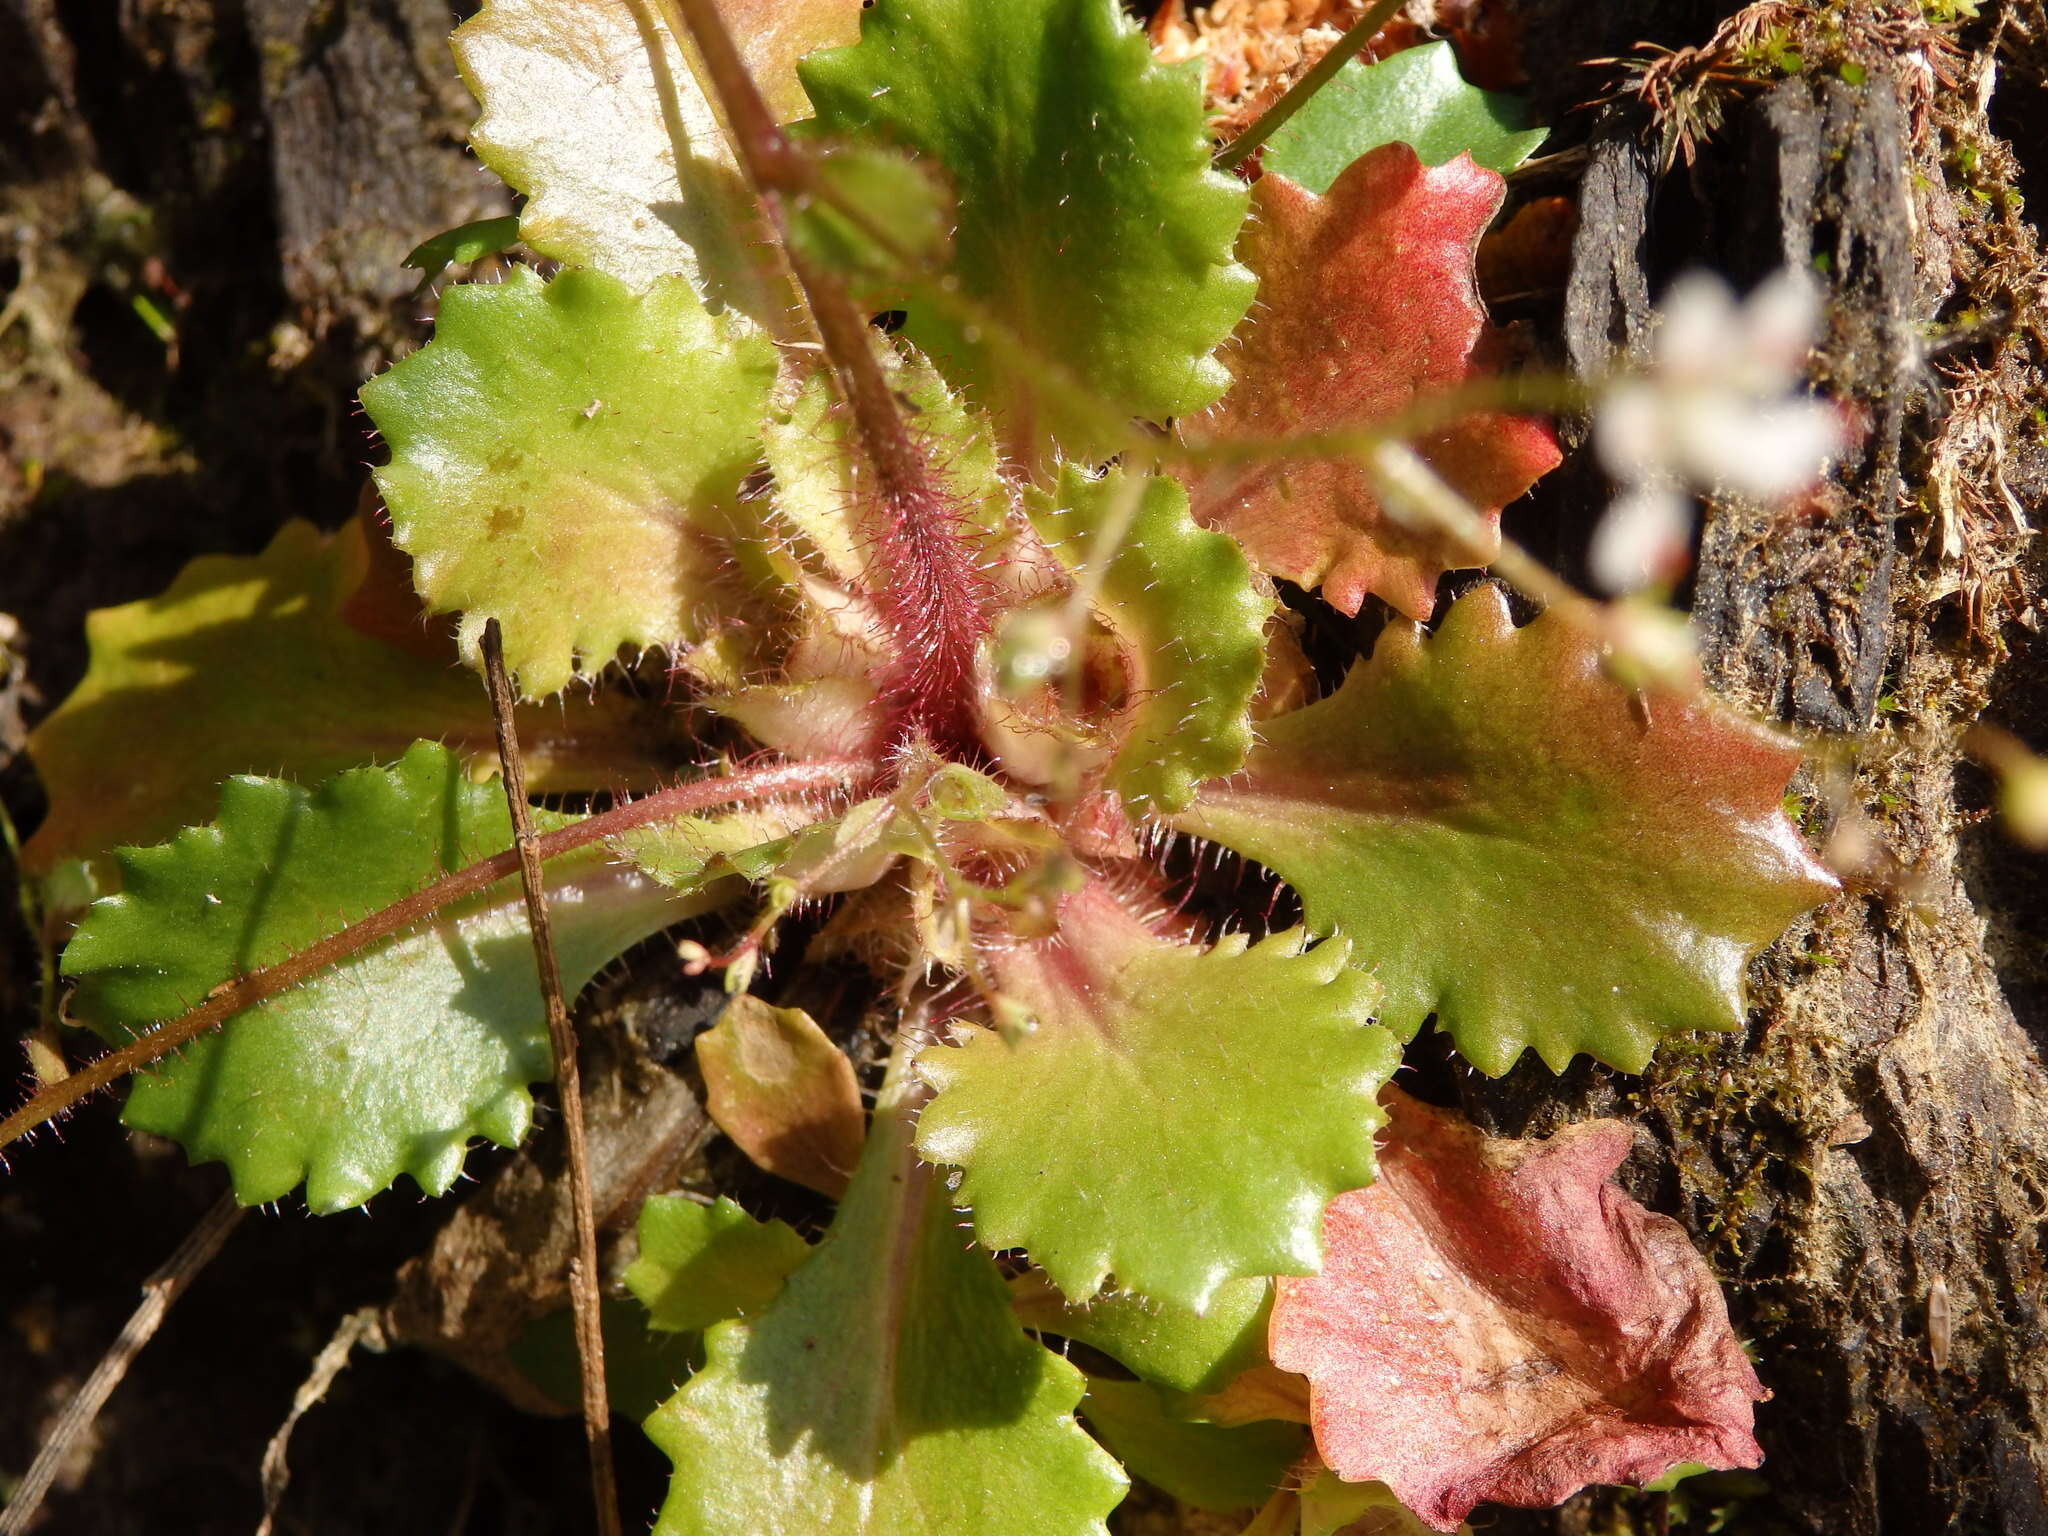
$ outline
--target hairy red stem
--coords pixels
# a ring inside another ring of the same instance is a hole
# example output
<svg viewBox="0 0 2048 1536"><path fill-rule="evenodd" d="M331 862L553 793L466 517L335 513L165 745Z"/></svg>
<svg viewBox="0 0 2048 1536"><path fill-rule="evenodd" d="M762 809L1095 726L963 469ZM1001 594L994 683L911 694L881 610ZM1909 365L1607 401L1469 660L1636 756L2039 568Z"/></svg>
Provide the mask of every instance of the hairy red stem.
<svg viewBox="0 0 2048 1536"><path fill-rule="evenodd" d="M219 984L202 1003L40 1091L0 1123L1 1149L100 1089L168 1054L228 1019L388 937L409 930L442 909L478 893L520 870L520 854L515 848L457 870L285 960ZM861 759L834 759L771 767L673 786L535 838L531 845L542 859L558 856L620 833L673 817L735 803L838 790L873 779L877 765Z"/></svg>
<svg viewBox="0 0 2048 1536"><path fill-rule="evenodd" d="M907 424L875 349L874 333L838 278L805 258L790 238L786 199L809 189L810 166L776 123L740 55L714 0L674 0L703 59L742 165L783 244L852 421L873 485L861 523L878 557L879 579L871 596L887 630L895 659L884 684L899 746L922 736L949 756L980 756L974 709L976 654L990 630L988 583L964 534L958 503Z"/></svg>

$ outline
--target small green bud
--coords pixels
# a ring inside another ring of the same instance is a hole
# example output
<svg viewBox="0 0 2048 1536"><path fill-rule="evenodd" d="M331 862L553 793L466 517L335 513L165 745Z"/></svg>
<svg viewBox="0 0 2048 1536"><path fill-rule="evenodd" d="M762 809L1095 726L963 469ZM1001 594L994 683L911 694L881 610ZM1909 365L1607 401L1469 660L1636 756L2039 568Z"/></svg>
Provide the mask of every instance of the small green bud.
<svg viewBox="0 0 2048 1536"><path fill-rule="evenodd" d="M951 821L980 821L998 816L1008 802L1007 792L990 777L961 764L948 764L933 775L926 790L929 805L938 816Z"/></svg>

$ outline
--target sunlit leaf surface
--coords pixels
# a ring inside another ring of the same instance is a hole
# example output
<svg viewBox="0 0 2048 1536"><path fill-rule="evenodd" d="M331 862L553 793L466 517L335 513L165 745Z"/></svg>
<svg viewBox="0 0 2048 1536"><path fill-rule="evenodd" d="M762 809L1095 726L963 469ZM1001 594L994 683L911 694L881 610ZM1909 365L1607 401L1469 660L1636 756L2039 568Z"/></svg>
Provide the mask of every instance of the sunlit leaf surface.
<svg viewBox="0 0 2048 1536"><path fill-rule="evenodd" d="M1245 207L1243 189L1209 169L1198 74L1156 63L1142 34L1112 0L880 0L864 12L857 46L809 57L798 70L824 131L849 137L871 135L929 157L949 175L956 200L952 271L962 293L1106 399L1112 413L1159 419L1202 407L1221 395L1227 376L1212 354L1244 312L1253 284L1230 252ZM1070 456L1089 457L1114 444L1122 425L1033 390L998 348L925 292L904 293L907 335L1001 420L1012 443L1049 430Z"/></svg>
<svg viewBox="0 0 2048 1536"><path fill-rule="evenodd" d="M756 313L768 298L744 245L757 234L747 190L686 54L663 24L659 0L488 0L452 39L457 61L482 109L471 136L479 158L528 199L519 221L519 234L536 252L612 274L643 291L664 275L679 274L698 282L708 297ZM805 110L793 65L807 51L852 40L860 0L720 0L720 8L773 111L792 119Z"/></svg>
<svg viewBox="0 0 2048 1536"><path fill-rule="evenodd" d="M1475 248L1504 197L1501 177L1464 159L1430 169L1405 145L1391 143L1356 161L1321 197L1275 173L1260 179L1240 254L1259 276L1259 301L1223 355L1233 379L1222 402L1180 424L1190 445L1223 445L1372 427L1485 373L1492 338L1474 278ZM1338 609L1351 614L1373 593L1413 619L1428 618L1443 570L1482 562L1492 551L1468 552L1434 531L1400 526L1385 511L1364 465L1353 457L1294 455L1275 445L1248 461L1188 471L1196 518L1236 535L1260 569L1320 591ZM1527 419L1482 412L1430 425L1414 445L1442 477L1497 526L1499 510L1559 462L1549 429Z"/></svg>
<svg viewBox="0 0 2048 1536"><path fill-rule="evenodd" d="M514 1146L531 1124L530 1085L553 1071L524 906L516 877L245 1012L133 1079L126 1123L180 1141L193 1161L225 1161L243 1204L279 1199L304 1181L308 1205L323 1213L363 1203L404 1172L433 1195L456 1180L472 1136ZM458 758L436 744L420 743L390 769L353 769L310 791L278 781L237 776L223 786L217 821L183 831L168 844L119 854L123 891L96 904L64 953L75 1016L115 1043L198 1002L218 983L287 958L351 921L414 892L442 874L508 848L513 840L501 789L468 781ZM691 912L689 899L596 855L576 856L551 867L555 939L565 986L573 990L635 941Z"/></svg>
<svg viewBox="0 0 2048 1536"><path fill-rule="evenodd" d="M1123 1478L1071 1417L1084 1389L1080 1373L1023 1334L993 1263L959 1226L943 1184L911 1149L909 1085L900 1074L884 1087L862 1163L834 1224L815 1253L758 1320L721 1324L707 1335L708 1365L647 1423L648 1434L677 1464L656 1536L809 1536L825 1531L853 1536L1103 1536L1103 1518L1123 1494Z"/></svg>
<svg viewBox="0 0 2048 1536"><path fill-rule="evenodd" d="M1342 172L1366 152L1388 143L1409 144L1425 166L1442 165L1467 152L1475 164L1505 175L1528 158L1546 137L1547 130L1528 128L1527 107L1518 97L1482 90L1464 82L1451 43L1438 41L1403 49L1378 62L1351 61L1266 142L1260 164L1317 194L1326 193Z"/></svg>
<svg viewBox="0 0 2048 1536"><path fill-rule="evenodd" d="M1676 1221L1650 1213L1608 1181L1633 1145L1629 1126L1610 1120L1570 1126L1543 1142L1489 1138L1458 1116L1389 1090L1390 1123L1377 1184L1333 1201L1324 1225L1329 1254L1320 1276L1279 1279L1270 1340L1276 1364L1310 1377L1313 1431L1321 1457L1347 1481L1381 1480L1432 1528L1451 1532L1479 1501L1545 1508L1590 1483L1644 1484L1681 1462L1752 1468L1762 1457L1752 1433L1754 1403L1766 1396L1731 1327L1715 1280Z"/></svg>
<svg viewBox="0 0 2048 1536"><path fill-rule="evenodd" d="M362 402L392 450L390 464L376 472L399 546L413 556L417 588L435 612L460 612L464 650L472 656L489 617L503 625L506 661L527 697L543 697L608 664L620 647L677 646L701 636L714 618L748 610L749 597L726 548L739 481L760 455L759 425L775 370L773 346L706 313L684 281L663 278L644 296L597 272L567 271L549 283L520 267L501 285L464 285L445 294L434 341L362 387Z"/></svg>
<svg viewBox="0 0 2048 1536"><path fill-rule="evenodd" d="M1213 787L1176 823L1265 864L1299 890L1311 930L1346 934L1386 989L1381 1021L1406 1039L1433 1013L1469 1062L1495 1075L1530 1047L1556 1069L1582 1051L1628 1071L1641 1070L1662 1037L1740 1025L1747 960L1836 887L1785 815L1781 799L1801 754L1778 735L1702 703L1636 695L1603 672L1598 645L1555 616L1516 631L1499 590L1486 586L1460 600L1432 639L1408 624L1392 627L1331 699L1271 721L1243 776Z"/></svg>
<svg viewBox="0 0 2048 1536"><path fill-rule="evenodd" d="M1034 1022L1008 1034L970 1027L961 1044L926 1050L919 1067L939 1091L919 1121L918 1145L927 1157L962 1168L958 1193L988 1247L1023 1247L1070 1299L1089 1298L1114 1274L1118 1287L1200 1310L1232 1279L1316 1268L1320 1209L1334 1193L1370 1181L1376 1093L1398 1060L1390 1037L1370 1023L1378 991L1364 974L1346 968L1347 945L1331 943L1306 952L1299 931L1250 944L1239 934L1208 948L1158 937L1099 883L1066 898L1054 936L997 950L986 958L996 986Z"/></svg>
<svg viewBox="0 0 2048 1536"><path fill-rule="evenodd" d="M84 680L30 735L29 749L50 799L48 814L24 850L30 870L168 836L214 810L222 780L235 773L268 773L311 784L351 767L396 760L417 738L440 739L482 773L495 768L493 724L480 679L420 644L406 647L365 633L349 621L348 606L370 566L364 530L356 521L331 536L293 520L259 556L207 556L193 562L159 596L93 613L86 622L91 662ZM661 760L647 723L626 700L576 700L518 715L530 784L543 791L643 780Z"/></svg>

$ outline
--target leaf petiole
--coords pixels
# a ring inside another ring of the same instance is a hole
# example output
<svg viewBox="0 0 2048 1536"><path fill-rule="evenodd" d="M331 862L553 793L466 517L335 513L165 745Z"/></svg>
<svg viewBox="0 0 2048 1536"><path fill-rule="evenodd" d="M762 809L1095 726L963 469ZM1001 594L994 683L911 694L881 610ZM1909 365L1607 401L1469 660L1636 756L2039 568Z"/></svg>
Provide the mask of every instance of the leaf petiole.
<svg viewBox="0 0 2048 1536"><path fill-rule="evenodd" d="M0 1123L0 1148L4 1148L120 1078L159 1059L229 1019L382 940L410 930L444 908L482 892L520 869L519 851L509 850L445 875L419 891L344 928L290 958L222 983L201 1003L40 1091ZM532 846L543 861L635 828L721 806L799 794L838 793L876 777L878 765L859 759L831 759L795 764L783 764L672 786L534 838Z"/></svg>

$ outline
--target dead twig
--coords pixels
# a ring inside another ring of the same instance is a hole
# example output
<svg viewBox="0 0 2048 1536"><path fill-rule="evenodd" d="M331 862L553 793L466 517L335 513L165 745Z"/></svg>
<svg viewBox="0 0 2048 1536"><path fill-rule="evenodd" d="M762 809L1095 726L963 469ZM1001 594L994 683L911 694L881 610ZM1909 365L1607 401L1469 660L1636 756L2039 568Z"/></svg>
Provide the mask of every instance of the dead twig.
<svg viewBox="0 0 2048 1536"><path fill-rule="evenodd" d="M88 1430L136 1358L158 1330L171 1307L215 1254L246 1212L225 1194L179 1245L169 1259L143 1282L143 1297L120 1334L63 1411L0 1516L0 1536L24 1536L77 1440Z"/></svg>
<svg viewBox="0 0 2048 1536"><path fill-rule="evenodd" d="M385 1344L380 1309L371 1306L348 1314L316 1357L305 1381L297 1389L290 1411L269 1442L260 1463L265 1509L255 1536L272 1536L275 1517L291 1477L286 1457L290 1438L300 1418L325 1396L359 1345L380 1352Z"/></svg>
<svg viewBox="0 0 2048 1536"><path fill-rule="evenodd" d="M512 823L549 1031L565 1133L576 1247L568 1270L582 1385L582 1402L592 1479L592 1494L600 1536L620 1536L601 1328L596 1225L575 1038L567 1013L551 929L541 862L526 796L514 715L515 697L504 665L500 627L495 617L488 622L481 642L488 690L495 719L503 781Z"/></svg>
<svg viewBox="0 0 2048 1536"><path fill-rule="evenodd" d="M1378 0L1295 84L1244 131L1214 153L1213 162L1216 169L1229 172L1241 165L1354 57L1359 54L1402 8L1403 0Z"/></svg>

